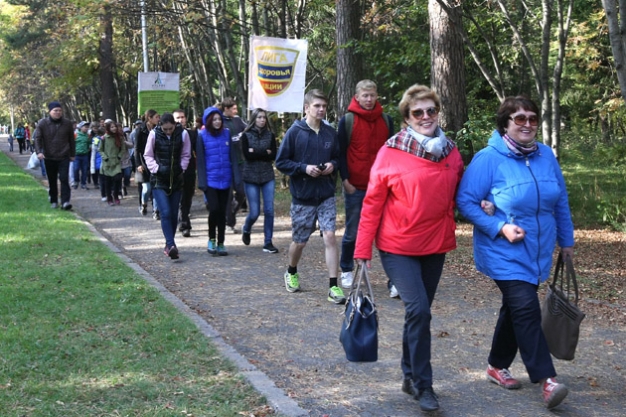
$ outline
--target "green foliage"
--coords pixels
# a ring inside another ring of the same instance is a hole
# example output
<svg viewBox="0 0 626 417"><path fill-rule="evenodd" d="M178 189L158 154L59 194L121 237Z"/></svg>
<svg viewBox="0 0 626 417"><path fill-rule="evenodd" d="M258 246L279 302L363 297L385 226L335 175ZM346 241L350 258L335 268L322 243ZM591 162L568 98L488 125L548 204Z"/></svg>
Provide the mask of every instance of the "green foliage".
<svg viewBox="0 0 626 417"><path fill-rule="evenodd" d="M464 123L464 127L460 131L456 132L455 141L465 163L468 164L471 160L474 154L486 146L489 139L494 129L495 124L491 115L483 113L479 116L472 118Z"/></svg>
<svg viewBox="0 0 626 417"><path fill-rule="evenodd" d="M596 138L595 142L592 138L592 134L576 136L565 135L566 143L562 148L560 161L568 187L570 207L576 227L587 227L608 226L615 230L626 231L626 144L608 145L604 144Z"/></svg>

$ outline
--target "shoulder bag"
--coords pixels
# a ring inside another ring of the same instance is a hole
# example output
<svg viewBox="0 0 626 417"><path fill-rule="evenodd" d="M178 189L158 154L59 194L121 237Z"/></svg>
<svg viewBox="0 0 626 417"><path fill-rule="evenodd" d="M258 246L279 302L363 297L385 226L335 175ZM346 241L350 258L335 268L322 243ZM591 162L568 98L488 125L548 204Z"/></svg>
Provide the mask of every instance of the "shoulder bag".
<svg viewBox="0 0 626 417"><path fill-rule="evenodd" d="M348 360L355 362L373 362L377 361L378 346L378 318L372 290L366 265L364 263L357 268L357 277L354 281L346 304L345 315L342 325L339 339L342 344Z"/></svg>
<svg viewBox="0 0 626 417"><path fill-rule="evenodd" d="M580 324L586 315L577 307L579 297L577 283L572 261L569 255L564 262L562 253L559 253L553 280L549 285L547 293L541 308L542 312L542 328L549 347L550 352L556 359L570 360L574 359L576 347L578 342Z"/></svg>

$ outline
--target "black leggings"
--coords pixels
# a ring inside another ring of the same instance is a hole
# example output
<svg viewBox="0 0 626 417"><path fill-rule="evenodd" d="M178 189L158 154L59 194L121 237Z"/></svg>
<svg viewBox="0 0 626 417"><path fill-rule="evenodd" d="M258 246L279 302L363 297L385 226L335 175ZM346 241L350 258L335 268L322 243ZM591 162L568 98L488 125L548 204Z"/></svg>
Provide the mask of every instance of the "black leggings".
<svg viewBox="0 0 626 417"><path fill-rule="evenodd" d="M205 196L209 210L208 223L209 231L208 229L209 239L216 239L216 228L217 230L217 244L223 244L225 239L226 214L226 210L229 194L229 189L219 189L208 187L205 192Z"/></svg>

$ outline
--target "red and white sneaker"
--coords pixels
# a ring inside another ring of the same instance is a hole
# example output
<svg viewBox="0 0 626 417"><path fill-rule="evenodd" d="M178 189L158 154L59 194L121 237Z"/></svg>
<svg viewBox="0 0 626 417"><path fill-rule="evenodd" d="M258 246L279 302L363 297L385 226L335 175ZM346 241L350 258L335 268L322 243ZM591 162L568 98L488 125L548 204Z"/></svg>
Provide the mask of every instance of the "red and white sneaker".
<svg viewBox="0 0 626 417"><path fill-rule="evenodd" d="M501 369L488 365L487 372L487 379L507 389L517 389L521 387L521 383L512 376L508 369L505 368Z"/></svg>
<svg viewBox="0 0 626 417"><path fill-rule="evenodd" d="M543 399L547 408L551 409L559 405L568 394L568 388L563 384L559 383L553 378L547 378L543 384L542 391Z"/></svg>

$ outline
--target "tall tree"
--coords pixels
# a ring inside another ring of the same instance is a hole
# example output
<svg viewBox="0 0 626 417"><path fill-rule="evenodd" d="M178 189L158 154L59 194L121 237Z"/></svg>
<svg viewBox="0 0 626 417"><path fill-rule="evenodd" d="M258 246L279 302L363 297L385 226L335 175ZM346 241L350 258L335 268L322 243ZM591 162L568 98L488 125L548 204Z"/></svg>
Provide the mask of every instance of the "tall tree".
<svg viewBox="0 0 626 417"><path fill-rule="evenodd" d="M356 84L361 78L360 72L362 67L360 54L358 54L355 45L359 38L360 32L359 28L360 24L361 8L360 0L337 0L336 15L337 72L337 116L341 117L347 109L354 94L354 88Z"/></svg>
<svg viewBox="0 0 626 417"><path fill-rule="evenodd" d="M113 71L114 66L113 43L113 23L111 13L111 7L107 2L103 6L103 11L100 17L100 31L99 54L100 67L99 72L100 77L102 117L107 118L116 119L116 95Z"/></svg>
<svg viewBox="0 0 626 417"><path fill-rule="evenodd" d="M429 0L428 8L429 12L430 30L431 64L431 87L439 94L442 105L442 112L439 119L442 127L445 131L455 133L461 130L468 117L466 94L464 56L464 44L462 38L456 30L454 22L458 25L461 21L462 10L459 3L450 3L447 13L436 0Z"/></svg>
<svg viewBox="0 0 626 417"><path fill-rule="evenodd" d="M602 0L602 4L605 11L609 32L609 37L615 64L615 68L623 99L626 100L626 0L619 0L619 10L616 6L616 0Z"/></svg>

